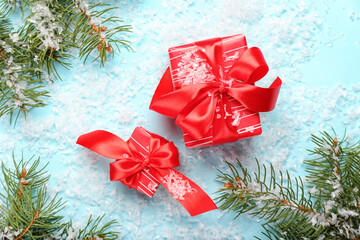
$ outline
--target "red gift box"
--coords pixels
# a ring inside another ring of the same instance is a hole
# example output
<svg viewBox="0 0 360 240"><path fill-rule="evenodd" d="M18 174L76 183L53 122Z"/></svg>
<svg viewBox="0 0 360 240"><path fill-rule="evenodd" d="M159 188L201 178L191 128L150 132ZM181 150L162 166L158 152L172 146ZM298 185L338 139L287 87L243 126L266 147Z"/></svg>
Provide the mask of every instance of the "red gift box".
<svg viewBox="0 0 360 240"><path fill-rule="evenodd" d="M169 49L170 64L170 70L174 89L179 89L184 86L200 83L217 81L209 69L211 68L206 59L202 58L199 52L203 50L193 43L176 47L174 47ZM250 111L244 107L237 101L233 98L230 98L227 104L224 104L224 116L221 116L219 106L216 110L216 114L215 123L211 126L211 130L201 139L195 139L188 133L184 132L184 139L186 147L194 148L203 146L212 145L214 141L213 137L214 125L222 127L216 123L221 117L233 119L232 124L233 124L238 135L230 138L224 136L224 142L230 142L241 138L245 138L262 134L260 118L258 113ZM246 39L244 35L236 35L222 38L224 49L224 71L226 74L237 58L247 49ZM225 82L225 84L229 86L230 81ZM197 64L197 66L192 66Z"/></svg>
<svg viewBox="0 0 360 240"><path fill-rule="evenodd" d="M158 135L150 132L141 127L137 127L127 142L119 137L109 132L102 130L94 131L83 135L78 138L77 143L105 157L115 159L115 162L110 163L110 181L119 181L131 188L136 189L151 198L160 184L193 216L218 208L211 199L198 185L174 168L180 165L178 151L175 145Z"/></svg>
<svg viewBox="0 0 360 240"><path fill-rule="evenodd" d="M226 37L211 39L175 47L169 49L170 66L161 80L149 108L172 118L177 118L176 123L182 128L186 146L194 148L231 142L257 135L262 133L260 118L258 112L270 111L274 108L281 85L281 81L278 77L269 88L258 88L253 84L267 74L268 68L262 54L258 48L248 49L244 34Z"/></svg>

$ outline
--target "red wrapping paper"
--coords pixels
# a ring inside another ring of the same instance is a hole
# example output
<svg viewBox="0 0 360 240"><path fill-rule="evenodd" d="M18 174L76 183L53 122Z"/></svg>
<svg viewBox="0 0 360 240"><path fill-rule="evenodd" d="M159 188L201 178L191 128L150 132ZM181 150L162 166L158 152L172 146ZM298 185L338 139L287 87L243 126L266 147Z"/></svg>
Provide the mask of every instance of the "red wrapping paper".
<svg viewBox="0 0 360 240"><path fill-rule="evenodd" d="M137 127L132 134L128 141L128 142L134 146L139 153L139 157L144 161L147 157L149 154L149 147L150 139L151 135L143 128L139 127ZM136 187L136 189L149 197L152 197L159 185L159 181L151 174L148 167L147 167L140 171L140 174L139 183Z"/></svg>
<svg viewBox="0 0 360 240"><path fill-rule="evenodd" d="M174 198L193 216L216 209L217 207L208 195L196 184L173 167L179 166L178 151L174 144L159 136L149 132L141 127L137 127L127 142L123 140L110 132L99 130L85 134L79 137L77 143L98 153L105 157L116 159L115 162L110 163L110 177L111 181L119 181L131 188L136 189L149 197L152 197L159 185L163 185Z"/></svg>
<svg viewBox="0 0 360 240"><path fill-rule="evenodd" d="M221 38L211 39L175 47L169 49L170 65L159 84L153 98L150 109L173 118L177 118L176 122L183 130L185 145L192 148L231 142L261 134L262 132L259 111L269 111L274 108L281 85L281 81L278 77L268 89L255 87L254 83L262 78L268 70L266 63L260 51L256 48L248 49L244 34ZM232 89L244 91L237 94L231 94ZM205 99L207 94L212 100ZM260 103L254 104L255 100Z"/></svg>

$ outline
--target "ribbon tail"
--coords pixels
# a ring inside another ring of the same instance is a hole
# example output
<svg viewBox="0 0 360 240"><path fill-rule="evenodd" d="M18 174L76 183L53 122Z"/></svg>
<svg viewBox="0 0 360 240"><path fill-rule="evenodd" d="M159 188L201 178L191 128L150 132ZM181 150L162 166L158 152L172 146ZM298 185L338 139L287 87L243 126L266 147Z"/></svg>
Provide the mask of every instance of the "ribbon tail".
<svg viewBox="0 0 360 240"><path fill-rule="evenodd" d="M218 209L212 199L196 184L191 180L178 171L169 167L168 169L157 169L152 171L154 175L158 180L177 201L188 211L191 216L195 216L212 210Z"/></svg>
<svg viewBox="0 0 360 240"><path fill-rule="evenodd" d="M109 132L102 130L98 130L82 135L79 137L76 143L93 151L103 156L108 158L115 159L121 158L125 154L131 154L130 150L127 143L119 137Z"/></svg>
<svg viewBox="0 0 360 240"><path fill-rule="evenodd" d="M272 111L275 107L281 86L282 82L280 78L276 78L269 88L265 88L259 87L252 85L245 85L240 88L230 88L227 93L240 102L243 106L251 111L256 112L267 112Z"/></svg>

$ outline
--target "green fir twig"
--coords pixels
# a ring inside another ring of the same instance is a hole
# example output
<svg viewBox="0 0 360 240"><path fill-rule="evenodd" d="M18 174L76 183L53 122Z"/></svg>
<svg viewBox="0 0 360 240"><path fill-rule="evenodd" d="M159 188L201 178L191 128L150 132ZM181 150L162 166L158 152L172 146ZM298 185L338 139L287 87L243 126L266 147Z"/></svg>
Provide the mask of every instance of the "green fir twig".
<svg viewBox="0 0 360 240"><path fill-rule="evenodd" d="M307 239L346 239L359 240L360 234L360 143L351 145L344 136L340 141L326 132L322 132L321 136L312 135L312 142L316 145L310 152L311 159L304 161L307 174L306 181L308 186L304 187L301 177L292 178L289 172L275 171L270 163L270 170L264 165L260 165L256 158L257 171L252 174L238 161L236 166L227 162L231 173L220 172L216 180L225 186L218 191L217 199L221 210L232 211L237 213L236 217L244 213L256 216L264 221L262 234L269 239L284 239L288 240ZM259 237L255 238L264 239Z"/></svg>
<svg viewBox="0 0 360 240"><path fill-rule="evenodd" d="M9 19L0 17L0 117L6 115L10 115L10 123L14 119L16 120L22 112L26 117L26 113L33 107L41 107L45 105L43 99L49 96L42 83L43 80L41 70L35 67L32 63L32 54L27 45L20 40L18 34L10 27L11 25Z"/></svg>
<svg viewBox="0 0 360 240"><path fill-rule="evenodd" d="M110 55L114 57L115 49L120 53L121 45L130 50L129 42L121 37L121 33L130 32L131 28L129 25L124 25L120 18L113 16L109 16L116 8L102 2L88 2L84 0L54 0L50 1L44 0L0 0L0 117L10 114L10 120L17 119L21 113L25 115L31 108L45 106L44 98L49 97L49 93L44 89L44 81L53 81L61 78L59 69L68 69L72 67L70 63L76 52L79 51L79 58L86 62L90 57L95 61L99 61L101 67L104 66ZM12 29L9 16L19 10L22 14L23 25L17 30Z"/></svg>
<svg viewBox="0 0 360 240"><path fill-rule="evenodd" d="M104 216L93 219L91 216L83 229L74 229L71 221L63 223L64 216L59 214L65 207L65 202L56 195L53 198L48 195L46 185L49 179L45 167L39 167L40 163L40 158L36 159L32 158L28 161L24 161L22 157L20 161L16 161L13 155L13 163L16 170L12 170L2 165L1 167L4 178L2 185L4 190L0 192L0 239L69 239L73 240L78 239L118 239L118 232L110 230L118 224L115 220L102 224Z"/></svg>

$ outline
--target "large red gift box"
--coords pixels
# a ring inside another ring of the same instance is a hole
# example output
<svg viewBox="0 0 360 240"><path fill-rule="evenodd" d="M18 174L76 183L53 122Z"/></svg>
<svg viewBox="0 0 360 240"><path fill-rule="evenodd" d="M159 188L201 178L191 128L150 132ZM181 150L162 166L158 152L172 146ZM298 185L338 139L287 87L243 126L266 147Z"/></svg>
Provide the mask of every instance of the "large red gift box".
<svg viewBox="0 0 360 240"><path fill-rule="evenodd" d="M185 145L192 148L231 142L261 134L262 132L259 111L271 111L275 105L282 81L278 77L268 89L255 87L254 83L265 75L268 70L266 63L259 49L255 48L248 49L245 36L240 34L222 38L211 39L175 47L169 48L170 67L164 75L154 95L150 108L169 117L177 117L177 123L183 130ZM205 91L210 98L215 98L216 104L202 95ZM240 92L239 94L232 94L230 89L234 89ZM205 117L209 119L205 127L203 121ZM178 103L184 101L181 107L177 107ZM207 128L198 133L198 128ZM184 93L181 100L178 93ZM257 105L250 102L260 101ZM203 110L199 110L201 103ZM193 119L186 122L186 118ZM198 123L191 126L191 122ZM212 104L211 110L207 109ZM215 85L210 87L206 85Z"/></svg>

